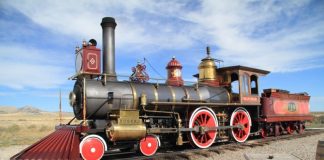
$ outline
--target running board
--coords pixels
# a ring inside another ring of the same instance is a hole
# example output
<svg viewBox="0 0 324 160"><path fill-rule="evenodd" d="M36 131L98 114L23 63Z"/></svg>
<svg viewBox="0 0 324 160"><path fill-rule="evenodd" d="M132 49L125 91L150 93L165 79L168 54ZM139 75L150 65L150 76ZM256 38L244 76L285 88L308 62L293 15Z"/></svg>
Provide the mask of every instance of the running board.
<svg viewBox="0 0 324 160"><path fill-rule="evenodd" d="M57 126L55 131L37 142L18 153L10 158L11 160L18 159L75 159L81 159L79 152L80 135L82 128L82 126L69 125L60 125L62 126Z"/></svg>

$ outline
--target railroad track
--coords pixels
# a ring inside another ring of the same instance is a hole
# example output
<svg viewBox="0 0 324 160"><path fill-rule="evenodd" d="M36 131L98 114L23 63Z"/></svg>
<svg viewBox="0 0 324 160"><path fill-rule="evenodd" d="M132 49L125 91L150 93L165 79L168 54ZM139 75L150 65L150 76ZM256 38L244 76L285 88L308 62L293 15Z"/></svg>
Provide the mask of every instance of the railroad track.
<svg viewBox="0 0 324 160"><path fill-rule="evenodd" d="M165 160L170 159L170 160L179 159L191 159L192 155L197 155L202 156L207 158L212 156L215 152L217 154L221 154L227 151L235 151L247 148L251 148L268 145L273 142L284 140L289 140L294 139L311 136L319 134L324 133L324 130L309 130L301 134L282 135L277 137L269 137L262 139L254 137L244 143L227 142L223 142L215 144L207 149L193 149L188 143L183 146L170 148L163 148L159 149L156 155L150 157L142 156L134 152L120 153L115 153L105 154L105 158L104 156L103 159L109 159L109 160L113 159L132 160L136 159L140 160L161 159Z"/></svg>

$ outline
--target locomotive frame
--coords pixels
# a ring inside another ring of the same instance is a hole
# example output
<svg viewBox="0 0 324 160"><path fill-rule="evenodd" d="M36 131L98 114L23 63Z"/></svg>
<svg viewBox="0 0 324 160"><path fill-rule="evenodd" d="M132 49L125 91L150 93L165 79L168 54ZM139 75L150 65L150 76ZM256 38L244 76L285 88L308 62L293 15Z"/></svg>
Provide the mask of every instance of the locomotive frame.
<svg viewBox="0 0 324 160"><path fill-rule="evenodd" d="M103 74L98 70L86 72L79 70L76 75L69 79L77 80L69 97L76 118L83 121L80 149L81 156L85 159L100 159L106 150L115 149L126 150L131 149L135 145L144 156L152 156L160 146L171 145L181 145L189 143L198 148L207 148L216 142L230 139L241 143L246 141L250 135L257 135L266 136L272 134L277 136L285 132L291 133L295 130L301 133L305 129L304 122L313 118L309 115L309 95L303 94L287 94L298 98L288 98L289 102L299 105L299 99L303 100L304 112L296 113L291 108L291 119L284 114L277 117L278 121L268 121L269 116L263 110L273 104L266 103L268 93L276 94L279 90L272 89L259 96L259 77L267 75L269 71L243 66L234 66L219 68L215 65L215 60L210 55L210 50L207 46L207 56L203 58L198 68L200 73L194 75L198 81L193 85L183 85L181 74L182 65L173 58L168 65L168 78L165 83L153 83L125 81L118 81L115 66L114 30L117 25L114 18L104 17L101 24L103 31ZM82 51L78 47L75 52L87 54L90 48L97 51L95 43L92 39L90 43L83 42ZM90 64L100 69L100 61L82 60L84 67Z"/></svg>
<svg viewBox="0 0 324 160"><path fill-rule="evenodd" d="M198 82L191 86L184 85L181 76L182 65L173 58L168 65L168 79L165 84L161 83L147 83L143 81L134 82L130 81L117 81L117 76L115 70L114 30L117 24L112 17L104 17L101 24L103 31L103 73L93 72L79 72L70 79L76 80L74 88L70 95L70 103L73 108L76 118L83 120L83 136L80 145L81 156L85 159L90 159L94 157L102 157L105 150L116 148L122 151L130 149L135 145L143 155L150 156L154 154L161 145L181 145L189 143L198 148L207 148L215 142L230 139L239 142L245 142L250 135L260 135L264 137L271 134L277 136L285 132L292 133L294 129L301 133L305 129L304 122L313 118L309 115L309 95L297 95L297 99L288 99L293 102L304 99L304 113L298 114L296 118L281 120L279 115L277 121L266 121L269 116L264 113L264 108L271 106L267 102L266 92L259 96L259 77L267 75L269 71L243 66L234 66L219 68L215 65L215 60L210 55L210 50L207 46L207 57L203 58L198 68L200 73L195 75ZM92 43L84 43L82 48L87 54L87 49L95 47ZM276 94L277 90L270 89L270 93ZM77 49L78 54L81 49Z"/></svg>

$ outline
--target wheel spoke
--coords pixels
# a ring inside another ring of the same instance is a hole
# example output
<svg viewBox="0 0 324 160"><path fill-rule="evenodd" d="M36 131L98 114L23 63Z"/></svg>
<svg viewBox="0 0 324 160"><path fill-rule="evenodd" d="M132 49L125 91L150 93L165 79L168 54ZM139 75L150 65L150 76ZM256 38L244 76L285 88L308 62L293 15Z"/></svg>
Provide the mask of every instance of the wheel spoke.
<svg viewBox="0 0 324 160"><path fill-rule="evenodd" d="M208 142L210 140L207 135L206 133L204 137L205 137L205 142Z"/></svg>
<svg viewBox="0 0 324 160"><path fill-rule="evenodd" d="M206 119L206 124L209 124L210 120L211 119L213 119L209 116L207 116Z"/></svg>
<svg viewBox="0 0 324 160"><path fill-rule="evenodd" d="M206 121L206 125L210 126L209 125L211 121L211 118L209 116Z"/></svg>
<svg viewBox="0 0 324 160"><path fill-rule="evenodd" d="M194 123L193 127L198 126L200 125L197 119Z"/></svg>
<svg viewBox="0 0 324 160"><path fill-rule="evenodd" d="M206 142L206 138L204 133L202 136L202 141L200 142L205 143Z"/></svg>
<svg viewBox="0 0 324 160"><path fill-rule="evenodd" d="M239 121L239 117L237 115L234 120L235 123L238 123Z"/></svg>
<svg viewBox="0 0 324 160"><path fill-rule="evenodd" d="M203 114L199 116L201 124L200 122L200 126L201 125L205 124L204 119L204 114Z"/></svg>
<svg viewBox="0 0 324 160"><path fill-rule="evenodd" d="M203 141L204 135L200 135L199 141L201 142L199 143L203 143Z"/></svg>
<svg viewBox="0 0 324 160"><path fill-rule="evenodd" d="M196 119L197 123L197 127L198 126L202 124L202 121L198 118Z"/></svg>
<svg viewBox="0 0 324 160"><path fill-rule="evenodd" d="M207 124L209 117L209 115L205 115L204 120L204 124Z"/></svg>
<svg viewBox="0 0 324 160"><path fill-rule="evenodd" d="M245 121L247 117L246 118L245 114L241 114L242 116L242 121Z"/></svg>
<svg viewBox="0 0 324 160"><path fill-rule="evenodd" d="M246 135L246 130L242 130L242 134L245 135Z"/></svg>
<svg viewBox="0 0 324 160"><path fill-rule="evenodd" d="M210 134L213 132L208 132L207 134L206 132L206 136L208 139L212 139L212 138Z"/></svg>

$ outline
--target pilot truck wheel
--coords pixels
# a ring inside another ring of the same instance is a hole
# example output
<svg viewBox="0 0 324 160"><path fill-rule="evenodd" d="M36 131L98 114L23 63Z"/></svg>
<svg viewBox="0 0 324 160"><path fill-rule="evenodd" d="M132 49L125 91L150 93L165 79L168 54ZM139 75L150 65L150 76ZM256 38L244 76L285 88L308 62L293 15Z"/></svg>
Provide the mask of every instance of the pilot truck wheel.
<svg viewBox="0 0 324 160"><path fill-rule="evenodd" d="M105 140L101 137L97 135L88 135L82 140L79 146L80 148L80 152L83 159L88 160L98 160L102 158L104 154L104 153L107 149L107 146Z"/></svg>

